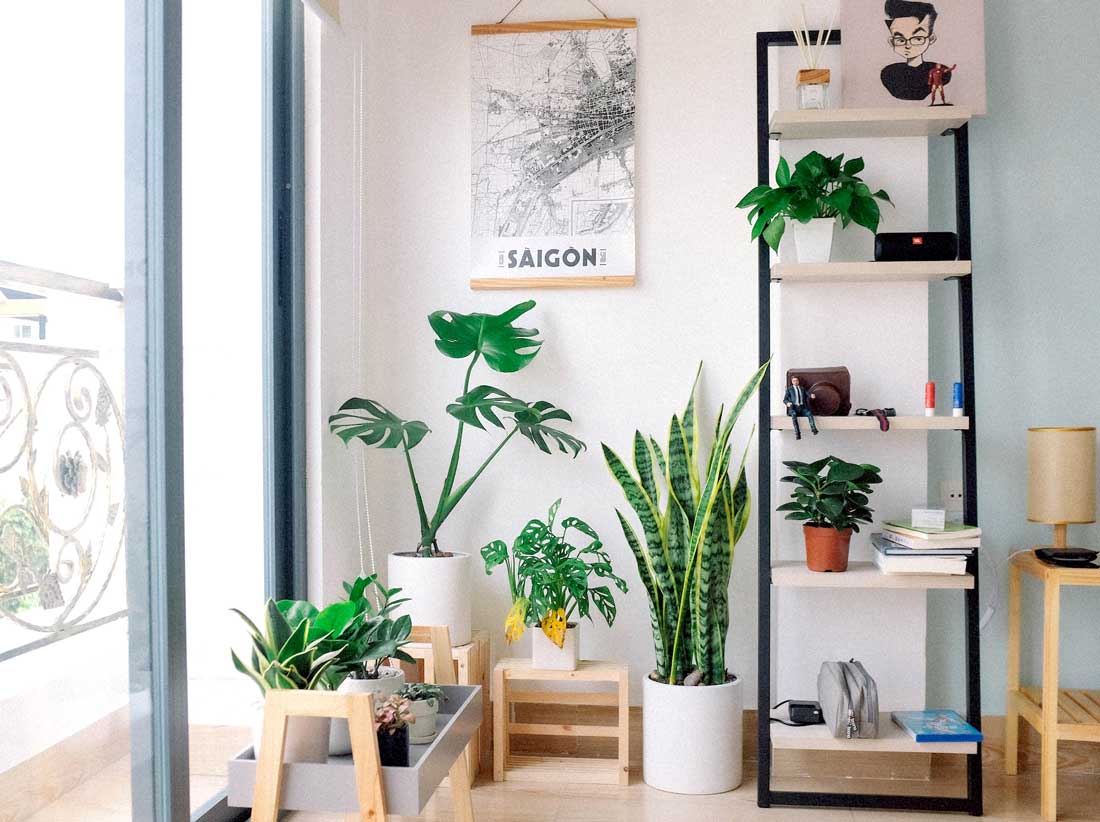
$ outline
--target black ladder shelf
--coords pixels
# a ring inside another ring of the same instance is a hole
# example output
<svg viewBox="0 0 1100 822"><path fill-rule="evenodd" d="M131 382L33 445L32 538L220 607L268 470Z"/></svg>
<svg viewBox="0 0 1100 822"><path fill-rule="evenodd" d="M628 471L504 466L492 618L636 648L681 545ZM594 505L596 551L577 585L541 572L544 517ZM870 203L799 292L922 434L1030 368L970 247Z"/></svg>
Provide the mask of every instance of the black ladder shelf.
<svg viewBox="0 0 1100 822"><path fill-rule="evenodd" d="M771 602L773 585L771 471L771 393L768 379L759 387L759 430L766 433L759 440L758 496L759 560L758 599L759 616L758 684L758 805L870 808L954 812L982 815L981 744L966 754L966 796L929 796L772 790L772 726L770 722L772 643ZM964 423L957 427L961 431L964 493L964 522L977 524L977 498L973 328L969 167L967 113L955 108L960 115L954 123L949 112L940 111L900 125L886 113L866 110L846 124L841 110L826 110L829 114L789 117L793 137L806 137L806 120L821 115L818 137L829 138L839 136L858 136L862 127L866 136L898 136L924 133L950 135L954 138L956 226L959 240L959 263L936 279L953 280L957 283L961 376L964 388ZM756 33L758 184L770 183L770 140L784 136L771 131L769 97L769 47L797 45L792 31ZM972 584L964 589L967 722L981 729L978 557L967 562ZM762 237L759 241L759 359L762 364L772 356L771 301L774 275L769 248ZM841 43L841 33L835 30L827 41L831 46ZM903 278L906 272L890 271L882 280ZM869 278L876 279L871 265ZM944 119L942 131L936 124ZM929 126L938 130L921 132Z"/></svg>

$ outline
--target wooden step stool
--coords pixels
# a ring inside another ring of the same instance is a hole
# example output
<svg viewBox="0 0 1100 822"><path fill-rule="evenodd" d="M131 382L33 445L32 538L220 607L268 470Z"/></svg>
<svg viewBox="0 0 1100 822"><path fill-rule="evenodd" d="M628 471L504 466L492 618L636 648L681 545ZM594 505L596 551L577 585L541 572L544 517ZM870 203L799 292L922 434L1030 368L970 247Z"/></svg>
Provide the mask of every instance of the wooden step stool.
<svg viewBox="0 0 1100 822"><path fill-rule="evenodd" d="M532 668L530 659L512 659L498 661L493 674L493 781L532 781L561 783L578 782L625 785L629 784L629 674L627 665L602 661L580 661L576 671L541 670ZM617 738L617 758L541 756L511 754L509 737L514 734L546 736ZM514 705L530 704L617 707L617 725L538 724L514 722ZM615 690L531 690L512 686L516 683L608 683L616 686Z"/></svg>

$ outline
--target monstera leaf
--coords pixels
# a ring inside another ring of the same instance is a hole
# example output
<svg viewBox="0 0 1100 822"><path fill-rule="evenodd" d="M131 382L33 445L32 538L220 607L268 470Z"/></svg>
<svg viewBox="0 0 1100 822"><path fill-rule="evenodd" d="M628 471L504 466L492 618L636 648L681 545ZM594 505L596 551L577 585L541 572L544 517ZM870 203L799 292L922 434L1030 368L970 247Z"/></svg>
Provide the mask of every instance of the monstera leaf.
<svg viewBox="0 0 1100 822"><path fill-rule="evenodd" d="M400 418L380 404L372 400L360 398L352 398L345 402L334 415L329 417L330 430L338 436L347 444L352 439L358 439L367 445L383 448L395 448L402 446L408 449L414 448L430 430L426 424L417 420L407 421Z"/></svg>
<svg viewBox="0 0 1100 822"><path fill-rule="evenodd" d="M511 396L499 389L488 385L481 385L471 390L447 406L448 413L463 422L484 430L484 426L479 418L479 416L499 428L504 428L503 423L496 414L498 411L513 414L527 409L527 403Z"/></svg>
<svg viewBox="0 0 1100 822"><path fill-rule="evenodd" d="M482 356L490 367L499 372L515 372L526 366L537 354L543 341L535 339L539 330L513 327L512 322L535 306L535 302L529 299L498 315L476 313L465 315L450 311L438 311L429 315L429 323L437 335L436 348L450 358L462 359L476 352Z"/></svg>
<svg viewBox="0 0 1100 822"><path fill-rule="evenodd" d="M564 453L572 453L574 458L579 455L580 451L586 449L586 445L575 437L545 423L554 420L571 421L571 416L565 411L546 401L539 401L529 405L526 409L515 414L518 431L545 453L552 453L546 439L548 437L556 442L560 451Z"/></svg>

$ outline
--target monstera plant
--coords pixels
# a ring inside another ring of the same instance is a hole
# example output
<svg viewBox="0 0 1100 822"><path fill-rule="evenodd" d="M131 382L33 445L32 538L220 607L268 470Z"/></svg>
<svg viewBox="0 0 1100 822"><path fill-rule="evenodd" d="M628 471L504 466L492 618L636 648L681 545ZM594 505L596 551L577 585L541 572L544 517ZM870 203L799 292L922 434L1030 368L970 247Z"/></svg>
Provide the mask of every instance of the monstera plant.
<svg viewBox="0 0 1100 822"><path fill-rule="evenodd" d="M577 456L586 444L553 424L572 421L569 413L544 400L531 402L514 397L500 388L484 384L471 385L475 367L482 361L494 372L509 373L523 369L536 357L542 345L537 329L516 327L513 323L536 305L534 301L523 302L498 315L476 313L465 315L450 311L436 311L427 318L437 338L434 344L441 353L452 359L468 360L461 394L445 408L457 422L454 444L437 503L429 514L410 454L431 430L424 421L403 419L373 399L349 398L329 420L330 429L346 443L356 438L369 446L403 451L419 518L420 536L417 549L423 556L440 555L437 538L440 528L487 467L517 434L547 454L551 453L550 441L562 452ZM507 433L475 470L460 483L458 475L466 427L486 430L486 423Z"/></svg>

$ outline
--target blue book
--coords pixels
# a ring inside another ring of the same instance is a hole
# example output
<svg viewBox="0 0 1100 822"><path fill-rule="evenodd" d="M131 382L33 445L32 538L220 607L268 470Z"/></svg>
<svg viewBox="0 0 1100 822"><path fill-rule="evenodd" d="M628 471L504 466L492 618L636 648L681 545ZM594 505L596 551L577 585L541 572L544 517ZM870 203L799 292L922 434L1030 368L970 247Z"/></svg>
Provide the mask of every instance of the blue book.
<svg viewBox="0 0 1100 822"><path fill-rule="evenodd" d="M942 710L928 710L926 711L892 711L893 722L904 730L918 743L955 742L983 742L983 734L968 723L956 711Z"/></svg>

